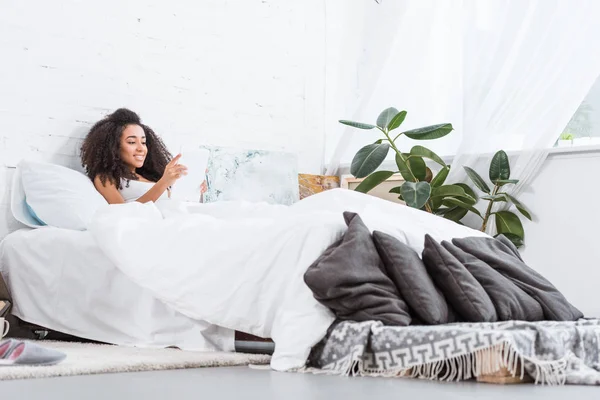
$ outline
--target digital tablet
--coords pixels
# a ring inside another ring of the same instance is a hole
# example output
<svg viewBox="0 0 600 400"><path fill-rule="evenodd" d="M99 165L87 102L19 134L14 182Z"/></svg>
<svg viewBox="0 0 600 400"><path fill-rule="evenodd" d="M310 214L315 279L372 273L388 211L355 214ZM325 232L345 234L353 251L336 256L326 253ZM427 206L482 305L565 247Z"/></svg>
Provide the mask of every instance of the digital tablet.
<svg viewBox="0 0 600 400"><path fill-rule="evenodd" d="M211 152L207 149L191 149L183 148L179 151L182 155L177 163L184 165L188 168L187 175L178 179L171 189L171 198L180 201L201 202L201 186L206 178L206 172Z"/></svg>

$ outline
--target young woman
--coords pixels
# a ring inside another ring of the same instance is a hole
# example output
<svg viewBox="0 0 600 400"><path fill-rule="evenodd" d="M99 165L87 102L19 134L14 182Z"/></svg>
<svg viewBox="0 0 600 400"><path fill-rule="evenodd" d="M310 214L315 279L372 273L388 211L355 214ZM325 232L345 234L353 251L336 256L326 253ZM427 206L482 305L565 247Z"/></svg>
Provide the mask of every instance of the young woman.
<svg viewBox="0 0 600 400"><path fill-rule="evenodd" d="M147 126L141 123L139 116L133 111L121 108L96 123L89 132L81 148L81 158L87 174L97 189L110 204L118 204L131 201L146 202L153 202L170 197L170 187L181 177L187 174L187 167L178 163L181 154L173 158L160 138ZM207 189L203 184L202 191Z"/></svg>

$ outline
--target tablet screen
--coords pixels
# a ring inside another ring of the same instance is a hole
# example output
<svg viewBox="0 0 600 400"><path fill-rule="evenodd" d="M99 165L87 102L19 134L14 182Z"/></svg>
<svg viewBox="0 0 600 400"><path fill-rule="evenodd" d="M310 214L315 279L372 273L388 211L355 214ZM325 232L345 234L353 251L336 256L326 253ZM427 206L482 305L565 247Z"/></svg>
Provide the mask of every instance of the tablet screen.
<svg viewBox="0 0 600 400"><path fill-rule="evenodd" d="M171 194L171 198L182 201L199 202L201 198L201 186L206 178L206 172L211 152L207 149L187 149L183 148L181 151L182 156L178 162L188 167L188 174L178 179L172 188Z"/></svg>

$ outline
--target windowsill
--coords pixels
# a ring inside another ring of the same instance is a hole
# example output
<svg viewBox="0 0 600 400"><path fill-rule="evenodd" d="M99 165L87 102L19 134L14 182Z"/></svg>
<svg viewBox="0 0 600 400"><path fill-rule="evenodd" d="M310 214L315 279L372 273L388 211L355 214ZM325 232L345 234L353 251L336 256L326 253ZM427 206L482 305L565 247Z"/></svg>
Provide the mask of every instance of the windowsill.
<svg viewBox="0 0 600 400"><path fill-rule="evenodd" d="M600 153L600 144L594 144L592 145L582 145L572 146L558 147L554 147L550 149L549 156L556 154L557 155L561 155L576 154L576 155L588 153Z"/></svg>
<svg viewBox="0 0 600 400"><path fill-rule="evenodd" d="M600 156L600 144L595 144L591 145L582 145L559 147L554 147L549 150L548 158L561 157L577 157L589 155L596 155ZM393 160L385 160L378 169L381 170L397 170L397 166ZM338 175L345 175L350 173L350 163L344 163L340 165ZM447 164L452 164L453 156L440 156Z"/></svg>

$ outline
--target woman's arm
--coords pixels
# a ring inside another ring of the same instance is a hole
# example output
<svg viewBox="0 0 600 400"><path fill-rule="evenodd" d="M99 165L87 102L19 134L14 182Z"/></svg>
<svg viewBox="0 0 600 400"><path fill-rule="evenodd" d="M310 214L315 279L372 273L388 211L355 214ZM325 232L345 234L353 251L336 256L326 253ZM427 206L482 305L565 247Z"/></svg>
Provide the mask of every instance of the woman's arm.
<svg viewBox="0 0 600 400"><path fill-rule="evenodd" d="M179 154L168 163L160 180L156 183L142 196L136 200L137 202L144 203L151 201L156 202L168 188L174 184L181 176L187 175L187 167L177 163L181 156L181 154ZM110 204L121 204L125 202L116 185L108 179L103 184L99 175L94 178L94 185L98 191L106 200Z"/></svg>
<svg viewBox="0 0 600 400"><path fill-rule="evenodd" d="M94 179L94 185L98 191L106 200L110 204L122 204L125 202L116 185L108 180L103 184L99 176ZM158 200L168 187L164 181L159 180L159 182L154 184L145 194L136 200L141 203L145 203L150 201L155 202Z"/></svg>
<svg viewBox="0 0 600 400"><path fill-rule="evenodd" d="M100 176L96 176L93 182L96 189L105 199L109 204L122 204L125 202L119 191L114 183L107 179L104 183L101 180Z"/></svg>

